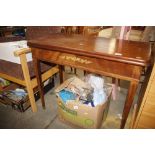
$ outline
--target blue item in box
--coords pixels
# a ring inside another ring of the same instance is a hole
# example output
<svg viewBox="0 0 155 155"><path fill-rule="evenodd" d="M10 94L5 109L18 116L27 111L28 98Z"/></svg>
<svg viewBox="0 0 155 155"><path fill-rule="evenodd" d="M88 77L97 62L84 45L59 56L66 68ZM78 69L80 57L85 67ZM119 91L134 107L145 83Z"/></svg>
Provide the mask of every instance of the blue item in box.
<svg viewBox="0 0 155 155"><path fill-rule="evenodd" d="M74 93L64 90L63 90L59 92L59 95L61 99L65 104L67 100L75 100L76 99L76 95Z"/></svg>
<svg viewBox="0 0 155 155"><path fill-rule="evenodd" d="M92 107L95 107L93 101L86 101L83 103L89 105L90 103Z"/></svg>

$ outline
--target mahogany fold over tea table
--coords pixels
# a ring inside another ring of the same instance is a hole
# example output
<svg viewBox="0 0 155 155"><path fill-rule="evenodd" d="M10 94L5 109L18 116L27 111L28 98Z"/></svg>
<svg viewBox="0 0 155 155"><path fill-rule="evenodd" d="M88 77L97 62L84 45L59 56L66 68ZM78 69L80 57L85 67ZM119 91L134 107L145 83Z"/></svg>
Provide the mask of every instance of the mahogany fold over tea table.
<svg viewBox="0 0 155 155"><path fill-rule="evenodd" d="M79 35L68 35L56 34L45 38L41 38L36 40L30 40L27 45L31 48L33 60L34 64L40 92L43 107L45 107L44 94L43 89L43 85L41 82L40 65L40 61L45 61L54 63L59 65L61 78L60 79L61 83L63 81L63 77L62 66L69 66L105 76L107 76L118 79L126 80L130 82L129 88L124 106L120 128L124 128L132 103L134 99L143 68L144 68L150 65L151 51L150 44L145 42L136 42L132 41L120 40L112 38L113 39L108 39L100 37L90 37Z"/></svg>

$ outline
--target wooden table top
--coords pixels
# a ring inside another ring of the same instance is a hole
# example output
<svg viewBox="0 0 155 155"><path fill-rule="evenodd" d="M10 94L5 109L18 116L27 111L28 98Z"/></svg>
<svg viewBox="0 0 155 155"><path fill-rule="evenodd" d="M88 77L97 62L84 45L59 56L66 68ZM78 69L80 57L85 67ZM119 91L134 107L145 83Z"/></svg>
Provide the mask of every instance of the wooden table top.
<svg viewBox="0 0 155 155"><path fill-rule="evenodd" d="M47 37L40 38L35 40L32 40L28 41L28 46L38 48L49 50L52 52L56 51L68 53L72 54L76 54L86 56L98 58L103 58L107 60L117 61L132 64L143 66L145 66L149 65L150 61L151 53L151 47L149 43L145 42L140 42L132 41L122 40L111 38L111 39L100 37L91 37L80 35L72 35L54 34Z"/></svg>

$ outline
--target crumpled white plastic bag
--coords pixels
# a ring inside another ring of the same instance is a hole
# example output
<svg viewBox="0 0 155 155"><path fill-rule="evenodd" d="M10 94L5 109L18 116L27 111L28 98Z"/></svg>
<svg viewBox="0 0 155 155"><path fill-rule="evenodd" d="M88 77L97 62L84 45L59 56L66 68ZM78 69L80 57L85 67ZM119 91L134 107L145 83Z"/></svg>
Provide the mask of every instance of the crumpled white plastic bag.
<svg viewBox="0 0 155 155"><path fill-rule="evenodd" d="M104 79L101 77L96 75L90 74L86 76L85 81L89 84L94 88L93 96L94 106L97 106L98 104L102 104L106 102L107 100L107 95L105 91L104 90Z"/></svg>

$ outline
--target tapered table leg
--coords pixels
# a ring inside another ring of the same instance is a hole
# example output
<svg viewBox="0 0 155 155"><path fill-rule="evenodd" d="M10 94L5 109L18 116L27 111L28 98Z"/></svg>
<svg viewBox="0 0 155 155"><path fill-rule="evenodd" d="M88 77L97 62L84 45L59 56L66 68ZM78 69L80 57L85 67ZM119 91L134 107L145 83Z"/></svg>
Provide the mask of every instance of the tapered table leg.
<svg viewBox="0 0 155 155"><path fill-rule="evenodd" d="M35 70L37 80L38 84L38 88L40 93L41 100L43 109L45 109L44 93L43 85L41 77L41 73L40 60L37 59L33 57L34 68Z"/></svg>
<svg viewBox="0 0 155 155"><path fill-rule="evenodd" d="M138 85L138 83L136 82L130 82L130 84L128 92L125 103L123 111L121 124L120 128L123 129L125 126L126 121L128 117L128 115L130 111L130 109L132 105L136 92Z"/></svg>

